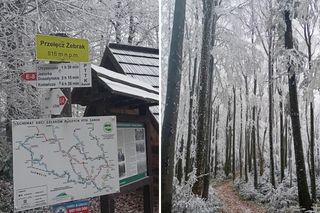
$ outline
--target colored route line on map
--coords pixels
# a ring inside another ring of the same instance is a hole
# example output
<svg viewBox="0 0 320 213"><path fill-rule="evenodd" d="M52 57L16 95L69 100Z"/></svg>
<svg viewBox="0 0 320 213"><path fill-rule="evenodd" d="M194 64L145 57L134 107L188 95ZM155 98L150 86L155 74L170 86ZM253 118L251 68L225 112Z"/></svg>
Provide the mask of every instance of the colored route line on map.
<svg viewBox="0 0 320 213"><path fill-rule="evenodd" d="M100 155L94 158L87 155L84 150L85 146L76 133L80 129L78 128L73 130L73 135L77 142L76 144L71 146L67 151L63 150L61 144L60 140L57 136L55 130L59 128L52 125L46 126L52 128L53 137L52 139L48 139L45 134L40 132L37 126L30 126L27 128L37 128L37 133L32 136L27 137L24 142L17 141L18 145L19 143L18 150L20 146L29 152L31 157L31 167L38 170L48 173L60 178L67 178L67 183L74 183L83 184L85 188L91 184L99 191L110 188L107 186L99 187L96 181L100 174L103 169L111 168L108 161L104 151L103 146L100 142L98 137L93 135L92 133L94 130L94 123L89 123L93 125L87 129L91 130L89 132L89 136L91 140L95 140L96 145L98 146L102 153L102 156ZM31 140L40 136L46 140L42 142L52 141L57 143L59 150L62 154L62 156L67 156L73 171L77 176L79 180L71 179L71 175L68 171L64 171L63 174L59 174L54 170L50 170L47 164L42 161L44 157L41 153L39 158L35 158L35 155L31 148L27 147L26 144ZM97 160L103 160L105 164L99 166L97 174L94 176L92 176L94 168L95 167L91 167L91 173L85 165L86 161L93 161ZM87 175L87 178L82 177L81 173L76 171L73 161L77 163L83 167ZM70 153L73 149L77 150L79 154L83 155L85 161L81 161L73 157ZM104 178L112 178L111 174L106 174Z"/></svg>

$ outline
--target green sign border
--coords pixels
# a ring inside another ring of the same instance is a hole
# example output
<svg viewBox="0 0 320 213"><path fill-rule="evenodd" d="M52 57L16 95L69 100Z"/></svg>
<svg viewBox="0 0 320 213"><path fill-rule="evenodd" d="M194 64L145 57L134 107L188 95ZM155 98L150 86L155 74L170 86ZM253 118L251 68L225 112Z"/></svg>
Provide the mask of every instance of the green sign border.
<svg viewBox="0 0 320 213"><path fill-rule="evenodd" d="M117 128L145 128L143 123L132 123L122 122L118 122L117 124Z"/></svg>
<svg viewBox="0 0 320 213"><path fill-rule="evenodd" d="M137 181L141 179L142 179L147 176L146 172L142 172L144 173L140 173L136 175L128 177L124 179L120 180L120 186L128 185L129 184Z"/></svg>

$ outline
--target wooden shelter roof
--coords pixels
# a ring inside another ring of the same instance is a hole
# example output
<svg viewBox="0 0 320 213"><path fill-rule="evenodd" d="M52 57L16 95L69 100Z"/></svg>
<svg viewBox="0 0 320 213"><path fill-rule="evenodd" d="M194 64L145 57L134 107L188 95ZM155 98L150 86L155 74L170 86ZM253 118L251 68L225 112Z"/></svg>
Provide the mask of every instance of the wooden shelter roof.
<svg viewBox="0 0 320 213"><path fill-rule="evenodd" d="M118 44L111 43L105 50L100 66L101 66L119 73L121 73L146 83L150 85L156 89L159 89L159 51L158 49ZM149 108L157 122L159 122L159 106L154 106Z"/></svg>
<svg viewBox="0 0 320 213"><path fill-rule="evenodd" d="M82 88L77 88L73 89L72 94L72 104L78 104L87 106L103 100L104 102L108 102L108 106L115 107L128 106L133 108L138 107L142 105L153 106L158 104L159 95L158 91L151 86L145 83L126 75L114 72L103 67L92 65L91 72L92 70L92 87Z"/></svg>

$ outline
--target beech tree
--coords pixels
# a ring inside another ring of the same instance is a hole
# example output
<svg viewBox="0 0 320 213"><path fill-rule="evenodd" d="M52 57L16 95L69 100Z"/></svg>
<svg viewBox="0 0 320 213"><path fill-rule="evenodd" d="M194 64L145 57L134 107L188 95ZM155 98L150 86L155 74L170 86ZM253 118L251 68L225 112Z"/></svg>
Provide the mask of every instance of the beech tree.
<svg viewBox="0 0 320 213"><path fill-rule="evenodd" d="M296 162L296 170L298 185L299 204L303 208L307 210L311 210L312 208L311 206L312 204L309 193L307 182L306 172L305 168L303 148L302 144L300 123L298 102L297 93L295 69L298 67L294 67L290 61L290 57L289 56L288 69L288 79L290 100L290 104L292 125L292 129L294 145L295 156ZM286 24L285 39L285 48L289 50L293 49L292 23L290 16L290 9L286 9L284 12L284 19Z"/></svg>
<svg viewBox="0 0 320 213"><path fill-rule="evenodd" d="M306 1L298 7L304 12L297 14L299 23L300 23L302 30L302 37L304 41L306 46L307 66L307 73L306 84L309 83L306 88L307 92L307 102L309 102L310 122L310 134L307 126L307 133L309 144L309 148L310 158L309 162L310 168L309 167L310 173L311 193L313 202L316 202L316 186L315 163L315 153L314 149L315 145L314 108L313 104L314 100L314 93L313 91L315 87L315 79L314 79L316 72L312 67L313 59L313 52L315 47L313 39L316 28L316 23L318 23L319 14L317 12L318 5L318 1ZM306 104L306 120L307 120L307 106ZM306 124L308 127L308 120Z"/></svg>
<svg viewBox="0 0 320 213"><path fill-rule="evenodd" d="M201 56L199 68L200 69L199 76L199 84L201 84L199 95L199 104L197 130L197 139L196 156L197 180L193 187L193 192L197 195L202 196L204 176L202 175L210 175L208 174L204 174L205 169L206 160L208 160L203 154L207 148L207 142L209 138L208 130L209 122L209 102L211 93L210 92L210 81L212 73L210 73L210 52L211 42L210 44L212 33L213 9L213 0L203 0L203 5L204 21L203 26L202 37Z"/></svg>
<svg viewBox="0 0 320 213"><path fill-rule="evenodd" d="M184 32L185 18L185 11L186 1L176 1L175 5L174 20L173 24L172 35L168 68L167 94L166 99L166 105L164 113L163 125L162 132L162 142L161 140L162 151L161 155L162 163L161 161L162 172L161 176L162 180L162 184L161 188L162 192L162 210L166 212L171 212L172 204L173 178L174 158L175 144L176 130L179 101L180 84L182 63L182 56Z"/></svg>

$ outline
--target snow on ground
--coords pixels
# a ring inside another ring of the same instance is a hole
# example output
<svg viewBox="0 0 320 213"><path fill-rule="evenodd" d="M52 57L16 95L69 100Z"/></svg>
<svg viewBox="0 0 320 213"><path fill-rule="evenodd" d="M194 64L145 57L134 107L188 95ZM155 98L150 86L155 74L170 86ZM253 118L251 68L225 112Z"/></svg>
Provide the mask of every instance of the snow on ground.
<svg viewBox="0 0 320 213"><path fill-rule="evenodd" d="M205 213L209 213L220 212L218 211L222 209L222 203L218 197L218 196L215 190L211 187L209 189L209 195L207 200L202 199L191 193L183 193L184 189L177 189L177 194L179 194L176 198L174 203L173 212L197 213L200 212ZM178 201L177 197L181 198Z"/></svg>
<svg viewBox="0 0 320 213"><path fill-rule="evenodd" d="M13 202L13 183L11 182L0 180L0 212L13 212L12 206Z"/></svg>
<svg viewBox="0 0 320 213"><path fill-rule="evenodd" d="M207 201L197 196L192 193L192 186L196 179L194 178L195 174L191 174L190 177L189 181L185 184L180 186L178 183L177 179L174 180L174 186L176 186L174 195L173 200L173 208L172 212L178 213L182 212L187 213L208 213L221 212L222 207L222 203L217 194L215 190L215 189L210 186L209 189L209 193Z"/></svg>
<svg viewBox="0 0 320 213"><path fill-rule="evenodd" d="M249 178L247 184L244 180L244 177L241 181L238 177L234 183L235 188L239 191L239 195L243 198L247 200L253 200L258 202L264 205L269 212L299 212L298 195L297 181L295 177L293 177L291 182L289 177L286 177L281 183L276 185L276 189L274 189L269 181L269 175L266 171L263 176L259 177L258 188L254 189L253 179L253 175L249 175Z"/></svg>

